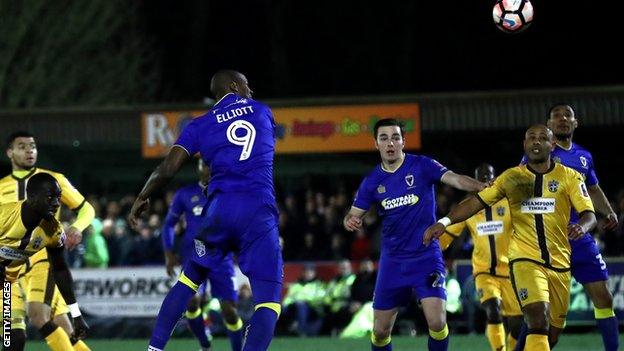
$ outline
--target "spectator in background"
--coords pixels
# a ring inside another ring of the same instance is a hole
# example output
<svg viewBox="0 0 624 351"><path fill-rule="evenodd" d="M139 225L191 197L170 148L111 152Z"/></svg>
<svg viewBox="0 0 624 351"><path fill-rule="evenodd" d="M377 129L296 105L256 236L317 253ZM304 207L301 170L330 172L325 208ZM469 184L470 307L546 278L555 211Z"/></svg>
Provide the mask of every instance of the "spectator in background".
<svg viewBox="0 0 624 351"><path fill-rule="evenodd" d="M364 229L360 229L355 232L355 239L351 242L350 259L359 261L366 258L371 256L371 250L372 244L370 239L365 233Z"/></svg>
<svg viewBox="0 0 624 351"><path fill-rule="evenodd" d="M96 217L92 222L90 227L87 228L85 242L85 251L83 259L85 267L90 268L107 268L109 261L109 254L106 241L102 234L103 225L101 220Z"/></svg>
<svg viewBox="0 0 624 351"><path fill-rule="evenodd" d="M351 319L352 313L349 308L351 292L351 288L355 279L355 276L352 271L351 262L348 260L343 260L338 263L339 273L327 284L327 292L324 301L325 306L324 331L328 332L332 335L335 335L348 324Z"/></svg>
<svg viewBox="0 0 624 351"><path fill-rule="evenodd" d="M289 319L294 319L294 324L288 329L296 329L299 336L313 336L318 334L322 325L323 309L323 299L326 292L325 285L317 278L316 267L312 264L306 264L302 276L298 281L291 284L283 301L283 305L285 308L285 318L289 323Z"/></svg>
<svg viewBox="0 0 624 351"><path fill-rule="evenodd" d="M141 226L139 230L139 236L133 239L132 246L129 257L129 264L134 265L147 265L164 264L163 256L164 256L161 243L159 239L161 226L160 217L156 214L152 214L149 218L147 225Z"/></svg>

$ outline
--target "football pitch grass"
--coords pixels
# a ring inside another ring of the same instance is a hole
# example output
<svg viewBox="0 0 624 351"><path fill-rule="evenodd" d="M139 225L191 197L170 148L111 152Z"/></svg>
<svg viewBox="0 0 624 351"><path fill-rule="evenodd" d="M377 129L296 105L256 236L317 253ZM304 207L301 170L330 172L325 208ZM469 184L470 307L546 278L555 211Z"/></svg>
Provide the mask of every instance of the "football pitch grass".
<svg viewBox="0 0 624 351"><path fill-rule="evenodd" d="M280 337L274 339L269 350L274 351L370 351L369 339L341 339L325 337L313 338ZM603 350L602 341L599 334L568 334L563 336L554 350L569 351L596 351ZM93 351L143 351L147 349L148 340L113 340L94 339L86 341ZM490 350L484 335L456 335L451 338L449 350L466 351L486 351ZM416 337L393 337L393 351L427 350L427 338L423 336ZM165 351L195 351L199 349L198 343L193 339L172 339ZM224 338L216 338L213 342L213 351L230 351L228 340ZM29 341L25 350L36 351L49 350L44 343ZM623 344L622 336L619 343Z"/></svg>

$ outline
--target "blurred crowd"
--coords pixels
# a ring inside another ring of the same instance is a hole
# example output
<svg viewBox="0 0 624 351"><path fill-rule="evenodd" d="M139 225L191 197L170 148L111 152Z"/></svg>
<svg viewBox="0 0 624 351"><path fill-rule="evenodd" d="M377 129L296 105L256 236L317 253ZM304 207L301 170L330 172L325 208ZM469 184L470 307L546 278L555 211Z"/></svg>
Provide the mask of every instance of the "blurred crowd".
<svg viewBox="0 0 624 351"><path fill-rule="evenodd" d="M331 192L308 190L299 192L287 193L279 198L280 218L280 232L282 240L284 259L288 261L308 261L348 259L358 261L367 258L377 259L380 251L380 222L374 211L365 217L363 229L354 233L345 231L342 226L342 218L351 205L354 192L341 189ZM153 199L149 210L141 220L137 231L129 227L127 216L135 198L132 194L115 199L98 196L88 196L87 200L93 205L96 211L96 218L90 227L85 231L82 245L68 254L72 267L99 267L136 265L159 265L164 263L161 235L162 225L174 192L170 191L159 198ZM619 215L620 223L616 230L607 233L603 228L603 219L599 217L599 224L595 230L594 235L604 256L624 256L624 188L612 198L612 206ZM438 187L437 198L437 216L442 217L457 203L462 200L463 193L443 185ZM446 254L448 258L469 258L472 251L472 243L469 236L464 236L465 240L454 247L457 248ZM185 224L183 219L176 227L176 235L183 235ZM72 213L65 209L62 218L65 223L70 223Z"/></svg>

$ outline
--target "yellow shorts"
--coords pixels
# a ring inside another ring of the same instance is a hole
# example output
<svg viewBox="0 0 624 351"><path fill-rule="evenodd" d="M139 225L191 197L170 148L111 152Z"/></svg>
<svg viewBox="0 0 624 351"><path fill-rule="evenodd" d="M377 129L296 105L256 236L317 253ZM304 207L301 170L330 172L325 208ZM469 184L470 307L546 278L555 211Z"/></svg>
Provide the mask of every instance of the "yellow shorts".
<svg viewBox="0 0 624 351"><path fill-rule="evenodd" d="M475 276L475 283L478 295L481 303L493 298L501 299L502 303L502 312L503 316L517 316L522 315L522 312L509 278L494 276L490 274L482 273Z"/></svg>
<svg viewBox="0 0 624 351"><path fill-rule="evenodd" d="M545 267L538 263L527 261L517 261L510 264L511 280L518 299L522 307L535 302L545 302L549 304L550 324L559 328L564 328L569 305L569 301L571 274L570 271L560 272Z"/></svg>
<svg viewBox="0 0 624 351"><path fill-rule="evenodd" d="M19 329L26 330L25 317L26 313L25 304L24 298L25 294L19 281L12 281L11 284L11 329Z"/></svg>
<svg viewBox="0 0 624 351"><path fill-rule="evenodd" d="M50 266L47 260L35 262L27 267L20 278L20 283L25 293L26 302L39 302L49 305L52 309L52 316L68 313L69 309L54 282Z"/></svg>

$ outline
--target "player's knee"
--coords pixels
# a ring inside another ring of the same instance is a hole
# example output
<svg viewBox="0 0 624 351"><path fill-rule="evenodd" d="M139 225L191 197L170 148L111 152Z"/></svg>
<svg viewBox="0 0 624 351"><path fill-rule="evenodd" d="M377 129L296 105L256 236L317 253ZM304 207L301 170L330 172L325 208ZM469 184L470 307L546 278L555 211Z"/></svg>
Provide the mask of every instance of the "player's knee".
<svg viewBox="0 0 624 351"><path fill-rule="evenodd" d="M385 326L375 325L373 329L373 333L374 339L379 340L385 340L390 337L391 333L391 329L389 326Z"/></svg>
<svg viewBox="0 0 624 351"><path fill-rule="evenodd" d="M32 324L38 329L39 329L48 322L50 321L50 316L40 309L36 308L32 308L34 309L29 309L28 314L29 319L31 324Z"/></svg>
<svg viewBox="0 0 624 351"><path fill-rule="evenodd" d="M432 322L431 320L428 324L429 329L436 332L441 331L444 329L446 325L446 321L444 320L433 320Z"/></svg>
<svg viewBox="0 0 624 351"><path fill-rule="evenodd" d="M485 301L482 305L486 311L487 321L490 324L498 324L503 322L502 318L502 314L500 305L500 301L497 299L492 299Z"/></svg>
<svg viewBox="0 0 624 351"><path fill-rule="evenodd" d="M199 296L195 295L189 301L187 305L187 311L192 312L198 311L196 310L200 308L201 299Z"/></svg>
<svg viewBox="0 0 624 351"><path fill-rule="evenodd" d="M602 289L599 293L594 295L593 303L595 308L612 308L613 306L613 298L610 292L605 288L606 289Z"/></svg>
<svg viewBox="0 0 624 351"><path fill-rule="evenodd" d="M67 314L62 314L54 317L54 323L63 329L68 335L72 335L74 330L73 329L73 325L69 318Z"/></svg>
<svg viewBox="0 0 624 351"><path fill-rule="evenodd" d="M239 318L234 302L225 300L222 300L220 304L221 305L221 309L222 315L225 321L229 324L233 324L237 323Z"/></svg>

